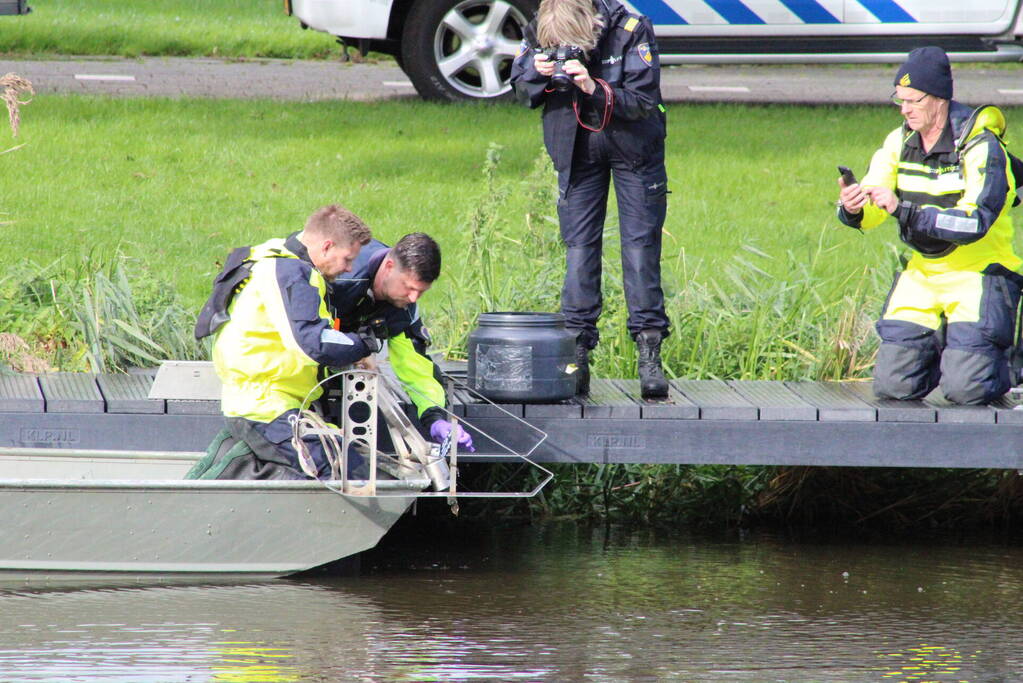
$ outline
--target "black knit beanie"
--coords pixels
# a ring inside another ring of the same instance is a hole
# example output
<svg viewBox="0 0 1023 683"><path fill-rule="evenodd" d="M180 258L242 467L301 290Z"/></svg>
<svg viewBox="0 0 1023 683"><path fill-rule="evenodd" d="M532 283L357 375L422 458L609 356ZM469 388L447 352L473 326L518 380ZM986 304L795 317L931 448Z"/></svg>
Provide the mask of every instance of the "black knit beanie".
<svg viewBox="0 0 1023 683"><path fill-rule="evenodd" d="M915 49L909 53L906 61L899 67L894 80L894 85L899 86L910 87L942 99L951 100L953 95L953 82L950 65L947 55L940 47L928 46Z"/></svg>

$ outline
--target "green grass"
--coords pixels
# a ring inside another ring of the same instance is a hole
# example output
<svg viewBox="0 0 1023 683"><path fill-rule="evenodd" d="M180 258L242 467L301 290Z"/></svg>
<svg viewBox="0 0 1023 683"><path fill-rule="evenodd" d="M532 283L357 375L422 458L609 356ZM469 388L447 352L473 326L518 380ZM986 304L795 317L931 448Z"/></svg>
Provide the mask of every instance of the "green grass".
<svg viewBox="0 0 1023 683"><path fill-rule="evenodd" d="M341 49L331 36L321 32L301 30L298 20L283 13L283 0L204 0L198 3L179 0L150 0L119 2L108 0L31 0L31 14L20 16L0 16L0 55L109 55L133 57L142 55L298 58L340 58Z"/></svg>
<svg viewBox="0 0 1023 683"><path fill-rule="evenodd" d="M556 309L562 268L553 201L554 177L541 147L538 113L512 106L444 106L414 101L367 104L113 99L41 95L23 109L21 137L0 130L0 152L19 142L25 146L0 156L0 250L43 268L56 261L76 279L94 263L107 263L104 277L116 281L111 262L174 293L185 310L198 310L220 260L233 247L296 231L312 209L338 201L362 216L382 240L392 241L408 231L425 230L437 237L445 254L446 271L424 303L437 343L457 355L478 311L504 307ZM671 190L664 242L663 280L676 332L666 346L669 373L679 376L776 377L833 377L863 374L874 343L870 325L893 269L896 239L892 224L865 236L838 225L834 218L835 164L845 162L861 174L872 150L898 121L893 111L871 108L851 109L674 105L669 109L668 168ZM613 206L608 221L604 340L597 355L598 373L633 374L634 350L625 334ZM1023 116L1023 111L1007 111L1010 121ZM49 332L34 333L45 347Z"/></svg>

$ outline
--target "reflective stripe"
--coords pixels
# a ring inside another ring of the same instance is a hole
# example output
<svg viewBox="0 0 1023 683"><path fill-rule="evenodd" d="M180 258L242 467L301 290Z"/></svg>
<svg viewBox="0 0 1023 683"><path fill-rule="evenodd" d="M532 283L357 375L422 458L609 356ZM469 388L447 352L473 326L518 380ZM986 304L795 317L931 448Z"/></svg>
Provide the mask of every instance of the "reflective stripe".
<svg viewBox="0 0 1023 683"><path fill-rule="evenodd" d="M974 234L978 233L980 228L979 221L976 217L962 217L945 214L938 214L935 223L935 228L963 234Z"/></svg>
<svg viewBox="0 0 1023 683"><path fill-rule="evenodd" d="M689 23L683 18L669 5L663 0L631 0L630 4L640 13L648 17L654 24L667 25L686 25Z"/></svg>
<svg viewBox="0 0 1023 683"><path fill-rule="evenodd" d="M739 0L704 0L708 4L730 24L756 25L766 23L762 19Z"/></svg>
<svg viewBox="0 0 1023 683"><path fill-rule="evenodd" d="M916 163L904 161L899 161L898 166L900 170L908 170L921 172L929 176L933 172L934 168L925 164Z"/></svg>
<svg viewBox="0 0 1023 683"><path fill-rule="evenodd" d="M858 0L859 4L865 8L875 16L883 23L917 23L917 20L913 17L902 7L892 0Z"/></svg>
<svg viewBox="0 0 1023 683"><path fill-rule="evenodd" d="M799 23L777 19L781 8L770 7L771 3L742 0L639 0L629 0L628 5L647 17L657 26L708 25L716 23L703 8L709 8L728 25L773 25ZM917 19L902 5L900 0L847 0L844 15L841 7L830 1L825 3L820 0L773 0L779 5L785 8L800 22L811 25L835 25L848 22L854 24L861 23L871 16L881 23L919 23ZM910 3L918 11L922 11L918 3ZM679 11L687 13L688 20L679 15ZM771 19L767 22L762 18L761 13Z"/></svg>
<svg viewBox="0 0 1023 683"><path fill-rule="evenodd" d="M962 193L965 189L965 180L957 173L947 173L935 178L899 173L897 182L899 191L924 193L934 196L939 196L958 193Z"/></svg>
<svg viewBox="0 0 1023 683"><path fill-rule="evenodd" d="M355 345L354 344L353 340L346 334L339 331L328 328L322 330L320 339L323 344L339 344L349 346Z"/></svg>
<svg viewBox="0 0 1023 683"><path fill-rule="evenodd" d="M799 17L804 23L817 24L832 24L841 23L841 21L830 13L827 9L814 0L779 0L783 5Z"/></svg>

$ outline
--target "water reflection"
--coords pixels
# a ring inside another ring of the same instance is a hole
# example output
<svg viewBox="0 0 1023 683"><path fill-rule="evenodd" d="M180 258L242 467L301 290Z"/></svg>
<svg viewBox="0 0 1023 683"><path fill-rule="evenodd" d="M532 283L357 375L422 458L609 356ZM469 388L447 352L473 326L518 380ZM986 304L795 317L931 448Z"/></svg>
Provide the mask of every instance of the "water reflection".
<svg viewBox="0 0 1023 683"><path fill-rule="evenodd" d="M833 681L1013 681L1023 669L1023 619L1013 607L1023 585L1023 553L1016 547L930 543L897 546L783 543L767 537L735 541L661 537L648 532L611 532L567 524L462 538L444 534L419 545L400 538L375 557L376 567L356 578L310 578L253 585L170 586L68 590L0 589L0 681L65 681L532 680Z"/></svg>

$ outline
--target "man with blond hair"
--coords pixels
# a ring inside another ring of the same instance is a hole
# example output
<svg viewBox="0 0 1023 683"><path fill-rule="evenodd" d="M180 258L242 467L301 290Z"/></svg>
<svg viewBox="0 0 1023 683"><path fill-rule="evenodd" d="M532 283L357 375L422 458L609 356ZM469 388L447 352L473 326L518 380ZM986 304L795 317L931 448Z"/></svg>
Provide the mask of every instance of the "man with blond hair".
<svg viewBox="0 0 1023 683"><path fill-rule="evenodd" d="M577 394L588 394L590 353L598 344L597 322L602 309L601 280L602 240L610 182L613 176L618 208L622 264L629 332L637 344L642 397L665 398L669 388L661 366L660 345L669 332L660 275L661 231L666 214L667 180L664 162L665 114L660 92L658 52L650 20L631 13L616 0L541 0L536 21L527 28L512 69L511 80L520 99L532 109L543 105L543 138L558 174L559 192L558 208L561 236L567 248L566 271L561 301L567 327L576 334Z"/></svg>
<svg viewBox="0 0 1023 683"><path fill-rule="evenodd" d="M195 334L200 338L214 333L213 364L222 383L222 408L229 433L250 446L257 462L245 465L246 472L224 473L221 477L297 479L307 476L330 477L330 467L317 436L304 439L313 462L301 463L292 441L293 428L290 421L300 408L319 397L318 374L321 366L344 367L364 358L381 347L371 335L336 331L325 303L327 284L350 269L362 246L371 241L370 230L354 213L336 204L320 208L309 217L302 231L285 238L272 239L255 247L235 249L214 282L213 293L200 315Z"/></svg>

